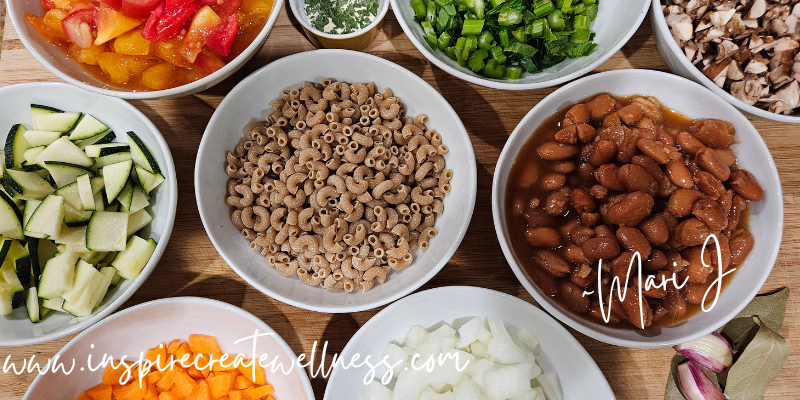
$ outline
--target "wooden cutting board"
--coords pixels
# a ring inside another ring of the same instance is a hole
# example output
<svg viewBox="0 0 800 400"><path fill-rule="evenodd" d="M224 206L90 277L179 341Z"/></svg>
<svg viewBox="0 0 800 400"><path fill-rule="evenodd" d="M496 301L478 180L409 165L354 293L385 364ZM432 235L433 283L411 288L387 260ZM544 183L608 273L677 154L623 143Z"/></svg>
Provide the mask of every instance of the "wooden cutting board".
<svg viewBox="0 0 800 400"><path fill-rule="evenodd" d="M351 336L380 309L351 314L333 315L306 311L277 302L249 286L230 269L214 249L203 229L194 200L193 171L196 153L206 124L223 97L243 78L268 62L294 53L313 49L296 20L284 8L262 50L240 71L219 85L199 94L179 99L131 102L155 123L164 135L172 151L178 175L179 203L173 234L159 265L150 277L122 308L169 296L201 296L220 300L239 306L261 318L278 332L297 353L309 353L314 341L328 341L330 353L341 351ZM539 101L555 89L512 92L485 88L456 79L429 63L406 37L393 14L388 13L383 31L367 51L397 63L419 75L440 91L458 113L470 133L478 162L478 197L472 222L462 244L446 267L420 290L449 285L482 286L510 294L535 303L508 267L495 237L490 206L492 173L505 141L522 117ZM758 118L750 118L766 142L776 162L783 186L785 213L785 230L778 260L762 292L785 286L800 294L800 268L794 266L800 258L800 205L800 162L798 158L798 126L777 123ZM572 331L599 365L620 400L662 399L673 349L652 350L630 349L607 345ZM29 54L7 21L0 56L0 85L37 81L59 81ZM790 340L791 353L781 374L768 388L765 399L797 399L800 389L800 304L796 293L790 299L782 335ZM649 19L645 22L625 47L593 72L627 68L666 70L652 37ZM39 345L0 349L0 357L19 362L35 354L39 360L52 357L71 337ZM21 399L34 376L0 372L0 399ZM322 399L327 380L318 377L312 380L317 399Z"/></svg>

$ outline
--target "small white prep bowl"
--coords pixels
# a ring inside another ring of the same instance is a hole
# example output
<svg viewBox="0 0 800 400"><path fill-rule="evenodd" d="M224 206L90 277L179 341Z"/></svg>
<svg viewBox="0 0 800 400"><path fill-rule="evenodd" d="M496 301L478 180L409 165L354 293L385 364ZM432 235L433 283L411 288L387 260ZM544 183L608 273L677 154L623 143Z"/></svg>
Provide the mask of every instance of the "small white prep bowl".
<svg viewBox="0 0 800 400"><path fill-rule="evenodd" d="M336 313L357 312L381 306L410 293L431 279L448 261L462 240L472 216L477 188L477 168L472 145L467 132L455 111L435 89L411 72L387 60L359 52L343 50L316 50L289 56L275 61L252 74L233 89L218 107L208 124L199 148L195 172L195 193L202 222L213 244L233 270L254 287L271 297L294 306L314 311ZM445 156L448 169L453 170L452 191L444 197L444 213L439 215L435 226L439 234L431 240L429 249L415 252L413 265L401 271L392 271L385 284L377 284L368 292L330 292L324 288L306 286L296 276L284 277L259 254L249 249L249 243L231 223L229 207L224 202L228 177L224 170L225 152L233 150L237 143L244 140L244 129L251 121L264 120L271 110L268 103L280 96L281 91L301 87L304 81L320 82L324 77L349 82L374 82L379 91L388 86L404 103L407 115L425 114L429 115L428 128L437 130L450 150Z"/></svg>
<svg viewBox="0 0 800 400"><path fill-rule="evenodd" d="M304 30L308 39L318 48L333 48L347 49L361 51L365 49L374 41L381 29L383 24L383 20L388 10L390 4L389 0L379 0L379 7L375 18L370 24L359 30L346 34L326 33L315 28L308 20L307 15L305 10L306 0L288 0L292 12Z"/></svg>
<svg viewBox="0 0 800 400"><path fill-rule="evenodd" d="M275 358L287 368L296 360L295 354L278 334L261 320L246 311L226 303L209 299L193 297L178 297L147 302L124 310L85 331L70 341L56 356L68 368L75 359L75 368L69 376L61 372L36 376L22 400L51 399L76 399L83 391L101 383L103 367L93 372L86 368L90 356L92 367L96 368L103 356L107 355L118 361L125 355L128 362L138 361L141 353L160 344L175 339L187 341L190 334L202 334L216 337L222 351L228 354L243 354L252 360L254 351L257 356L268 355L263 364ZM265 366L267 380L275 389L275 400L314 400L313 391L305 371L295 366L287 376L279 370L273 373ZM271 336L260 336L254 346L252 339L235 342L255 334L257 329L260 335L267 333Z"/></svg>
<svg viewBox="0 0 800 400"><path fill-rule="evenodd" d="M421 25L414 20L415 13L407 0L391 0L393 11L404 32L421 53L431 62L446 72L456 77L478 85L497 89L512 90L528 90L555 86L582 76L599 66L625 45L639 27L646 15L648 7L648 0L600 0L597 18L591 23L591 30L596 33L594 41L598 45L590 55L574 59L568 59L557 65L535 74L524 72L519 80L495 79L486 77L478 74L450 59L445 52L431 47L426 40ZM492 4L486 2L488 8Z"/></svg>
<svg viewBox="0 0 800 400"><path fill-rule="evenodd" d="M124 303L144 282L159 262L171 234L177 207L177 181L173 160L168 146L158 129L137 109L125 101L89 92L64 83L27 83L0 88L0 129L6 133L13 124L20 123L31 129L30 103L55 107L67 111L77 111L92 114L111 128L117 136L116 142L126 142L125 133L130 130L138 134L153 153L166 179L154 192L151 209L153 221L143 232L153 238L158 244L152 257L135 281L123 280L121 285L109 291L104 302L90 316L77 318L66 313L53 312L37 323L30 322L24 307L16 308L12 314L0 318L0 346L20 346L50 341L82 330L104 318Z"/></svg>
<svg viewBox="0 0 800 400"><path fill-rule="evenodd" d="M778 122L793 123L800 123L800 115L796 113L791 115L777 114L745 103L718 86L699 69L689 61L673 37L663 15L661 7L661 0L652 0L651 15L651 24L654 37L659 51L665 62L672 72L704 85L717 95L724 99L739 109L750 114Z"/></svg>
<svg viewBox="0 0 800 400"><path fill-rule="evenodd" d="M451 286L427 290L407 297L389 306L377 314L359 329L346 346L339 357L340 363L333 371L326 388L324 400L359 399L368 367L343 369L342 364L349 365L355 355L360 355L359 363L369 356L376 365L382 358L382 352L389 343L403 343L406 334L412 325L421 325L429 329L443 322L452 325L456 322L465 323L469 317L484 316L493 316L503 319L507 327L524 328L531 332L541 343L535 351L537 362L545 373L554 373L558 376L564 399L615 399L614 394L599 368L586 351L572 335L552 318L533 305L513 296L484 288ZM382 371L375 375L380 379Z"/></svg>
<svg viewBox="0 0 800 400"><path fill-rule="evenodd" d="M83 69L81 65L67 56L59 47L42 37L38 32L23 16L23 11L38 16L43 16L43 8L39 2L23 0L6 0L7 14L18 36L25 47L43 66L60 79L84 89L100 94L134 100L175 98L190 95L212 87L230 76L247 63L261 48L273 26L283 5L283 0L273 0L273 8L263 28L243 52L219 70L197 81L173 88L161 90L135 91L112 88Z"/></svg>
<svg viewBox="0 0 800 400"><path fill-rule="evenodd" d="M550 94L525 116L508 139L499 159L493 180L492 207L495 228L505 257L519 280L543 308L567 325L584 334L600 341L620 346L645 348L664 347L686 342L706 335L729 321L752 300L768 277L778 254L783 226L782 192L778 174L772 157L758 132L746 118L729 104L698 84L672 74L647 70L621 70L596 74L571 83ZM750 171L764 190L766 196L760 201L748 205L750 231L755 238L755 247L722 293L717 304L708 312L701 312L678 324L665 328L641 330L615 328L594 322L576 315L545 295L531 282L509 244L505 211L506 191L508 175L521 146L526 142L543 121L557 112L588 97L603 92L621 96L640 95L654 96L666 107L694 119L717 118L732 122L736 129L736 144L733 148L739 166Z"/></svg>

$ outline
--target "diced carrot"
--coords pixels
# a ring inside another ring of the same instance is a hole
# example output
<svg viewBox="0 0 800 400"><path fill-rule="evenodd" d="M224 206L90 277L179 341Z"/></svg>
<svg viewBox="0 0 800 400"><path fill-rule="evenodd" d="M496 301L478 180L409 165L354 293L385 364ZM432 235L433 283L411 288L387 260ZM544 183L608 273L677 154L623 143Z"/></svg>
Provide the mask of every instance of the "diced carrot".
<svg viewBox="0 0 800 400"><path fill-rule="evenodd" d="M208 379L207 380L213 398L221 397L225 395L232 389L235 382L235 376L230 373L222 373Z"/></svg>
<svg viewBox="0 0 800 400"><path fill-rule="evenodd" d="M228 394L230 400L243 400L243 391L239 390L231 390Z"/></svg>
<svg viewBox="0 0 800 400"><path fill-rule="evenodd" d="M182 398L170 392L161 392L159 396L159 400L181 400Z"/></svg>
<svg viewBox="0 0 800 400"><path fill-rule="evenodd" d="M102 383L92 388L89 389L84 392L91 400L112 400L112 385Z"/></svg>
<svg viewBox="0 0 800 400"><path fill-rule="evenodd" d="M254 384L248 379L243 375L239 375L235 380L234 389L242 390L243 389L247 389L254 386Z"/></svg>
<svg viewBox="0 0 800 400"><path fill-rule="evenodd" d="M165 391L170 390L174 383L175 373L176 375L177 371L171 370L167 370L156 384L160 388Z"/></svg>
<svg viewBox="0 0 800 400"><path fill-rule="evenodd" d="M147 392L146 397L158 397L158 395L157 386L154 384L148 384L148 388Z"/></svg>
<svg viewBox="0 0 800 400"><path fill-rule="evenodd" d="M140 386L138 381L134 381L124 386L115 385L112 387L112 391L113 395L116 400L143 400L146 395L148 390L147 386Z"/></svg>
<svg viewBox="0 0 800 400"><path fill-rule="evenodd" d="M230 400L229 396L223 396L221 397L214 399L216 400Z"/></svg>
<svg viewBox="0 0 800 400"><path fill-rule="evenodd" d="M164 374L165 373L158 370L154 370L147 375L147 382L150 384L155 384L161 380Z"/></svg>
<svg viewBox="0 0 800 400"><path fill-rule="evenodd" d="M139 369L136 367L131 367L132 364L127 362L111 361L103 372L102 379L102 383L110 385L120 385L120 380L123 374L126 374L127 368L131 368L131 378L136 376L135 372Z"/></svg>
<svg viewBox="0 0 800 400"><path fill-rule="evenodd" d="M149 395L147 396L142 400L159 400L158 395L154 396Z"/></svg>
<svg viewBox="0 0 800 400"><path fill-rule="evenodd" d="M201 381L198 386L197 389L188 396L187 396L185 400L210 400L212 399L209 387L207 381Z"/></svg>
<svg viewBox="0 0 800 400"><path fill-rule="evenodd" d="M158 368L163 370L167 367L168 363L168 357L166 351L166 344L162 344L158 346L150 349L146 354L147 359L154 363Z"/></svg>
<svg viewBox="0 0 800 400"><path fill-rule="evenodd" d="M179 345L179 346L175 353L175 359L180 361L184 359L184 357L188 354L186 361L181 363L185 366L187 366L193 361L194 357L188 343L184 342ZM150 68L152 69L166 64L162 63L155 66ZM171 67L168 63L167 66ZM144 73L143 76L144 79Z"/></svg>
<svg viewBox="0 0 800 400"><path fill-rule="evenodd" d="M181 345L182 341L179 339L175 339L171 341L170 342L167 347L167 353L170 354L175 354L179 346Z"/></svg>
<svg viewBox="0 0 800 400"><path fill-rule="evenodd" d="M192 366L188 368L186 372L187 372L189 376L195 379L203 379L207 376L205 375L204 375L202 371L198 370L195 366Z"/></svg>
<svg viewBox="0 0 800 400"><path fill-rule="evenodd" d="M115 52L121 54L143 56L149 55L151 50L151 42L143 38L141 34L141 29L137 29L121 35L115 39L113 47Z"/></svg>
<svg viewBox="0 0 800 400"><path fill-rule="evenodd" d="M227 372L236 371L240 363L237 363L235 356L231 355L227 355L227 357L224 355L219 357L215 357L215 361L212 366L212 371L219 372ZM223 360L223 356L225 359Z"/></svg>
<svg viewBox="0 0 800 400"><path fill-rule="evenodd" d="M193 334L189 336L189 345L192 351L192 352L213 355L221 355L222 352L219 346L215 337L206 335Z"/></svg>
<svg viewBox="0 0 800 400"><path fill-rule="evenodd" d="M265 385L256 387L245 390L250 396L253 400L262 398L274 393L274 388L270 385Z"/></svg>
<svg viewBox="0 0 800 400"><path fill-rule="evenodd" d="M238 368L240 372L256 385L263 385L267 383L265 373L263 368L259 364L258 360L253 360L254 365L252 365L248 362L240 364Z"/></svg>
<svg viewBox="0 0 800 400"><path fill-rule="evenodd" d="M77 399L78 400L91 400L86 393L81 393Z"/></svg>
<svg viewBox="0 0 800 400"><path fill-rule="evenodd" d="M198 383L191 377L185 372L176 372L174 376L174 386L173 391L179 396L184 398L188 396L198 388Z"/></svg>

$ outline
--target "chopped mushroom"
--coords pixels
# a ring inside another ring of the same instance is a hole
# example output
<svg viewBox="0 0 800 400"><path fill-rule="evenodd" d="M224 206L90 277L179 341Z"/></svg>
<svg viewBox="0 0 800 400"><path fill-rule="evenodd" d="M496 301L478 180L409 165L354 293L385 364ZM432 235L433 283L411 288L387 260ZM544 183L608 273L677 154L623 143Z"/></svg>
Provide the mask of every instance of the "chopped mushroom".
<svg viewBox="0 0 800 400"><path fill-rule="evenodd" d="M757 78L754 79L746 79L742 81L731 83L731 94L738 99L749 105L754 105L761 96L763 86L759 83Z"/></svg>
<svg viewBox="0 0 800 400"><path fill-rule="evenodd" d="M800 84L796 81L794 81L790 84L785 86L770 97L767 101L771 103L769 107L770 111L776 113L782 113L787 114L791 112L800 105Z"/></svg>

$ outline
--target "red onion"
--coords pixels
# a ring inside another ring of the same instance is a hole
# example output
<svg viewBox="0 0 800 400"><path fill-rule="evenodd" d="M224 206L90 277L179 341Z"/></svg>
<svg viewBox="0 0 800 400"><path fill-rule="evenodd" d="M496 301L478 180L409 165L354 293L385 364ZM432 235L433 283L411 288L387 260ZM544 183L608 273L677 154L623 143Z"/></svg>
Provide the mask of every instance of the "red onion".
<svg viewBox="0 0 800 400"><path fill-rule="evenodd" d="M685 357L695 362L696 364L716 373L721 372L732 365L732 350L728 341L723 337L717 333L712 333L701 338L679 345L675 346L676 350Z"/></svg>
<svg viewBox="0 0 800 400"><path fill-rule="evenodd" d="M726 400L726 397L694 362L690 361L686 361L678 365L677 370L677 384L680 391L687 400Z"/></svg>

